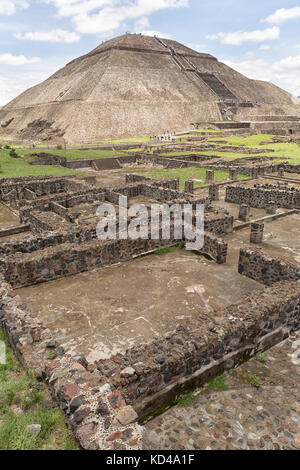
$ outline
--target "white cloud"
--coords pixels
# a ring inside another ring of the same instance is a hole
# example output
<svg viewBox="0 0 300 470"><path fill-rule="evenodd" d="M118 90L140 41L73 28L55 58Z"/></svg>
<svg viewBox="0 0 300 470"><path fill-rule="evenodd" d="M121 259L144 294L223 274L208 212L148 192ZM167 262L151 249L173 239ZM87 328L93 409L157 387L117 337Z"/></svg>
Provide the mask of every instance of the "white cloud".
<svg viewBox="0 0 300 470"><path fill-rule="evenodd" d="M18 68L18 73L16 73L16 67L8 65L4 67L0 67L0 106L6 104L21 93L29 88L42 82L62 67L73 58L71 54L70 56L59 59L56 57L47 57L47 61L42 61L35 63L28 63Z"/></svg>
<svg viewBox="0 0 300 470"><path fill-rule="evenodd" d="M58 10L59 17L70 17L74 25L77 32L85 34L105 34L119 28L123 25L124 21L141 19L145 23L147 17L155 12L166 9L185 7L189 5L189 0L96 0L41 0L46 3L54 5ZM141 29L145 30L145 26Z"/></svg>
<svg viewBox="0 0 300 470"><path fill-rule="evenodd" d="M0 65L7 65L20 66L40 62L40 58L36 57L28 58L23 55L17 56L15 56L9 53L4 53L6 54L0 54Z"/></svg>
<svg viewBox="0 0 300 470"><path fill-rule="evenodd" d="M144 16L145 17L141 17L137 22L136 20L135 27L135 31L137 32L141 32L139 31L147 28L150 27L150 23L148 18Z"/></svg>
<svg viewBox="0 0 300 470"><path fill-rule="evenodd" d="M144 16L139 19L139 20L135 22L134 28L134 32L147 36L157 36L162 38L169 39L171 38L171 35L155 30L147 29L150 28L150 23L148 18Z"/></svg>
<svg viewBox="0 0 300 470"><path fill-rule="evenodd" d="M205 44L197 43L191 43L187 44L187 46L188 47L196 51L201 52L205 51L206 47Z"/></svg>
<svg viewBox="0 0 300 470"><path fill-rule="evenodd" d="M13 34L16 39L30 41L53 42L69 43L80 42L80 35L74 32L71 32L59 29L55 29L57 30L30 32Z"/></svg>
<svg viewBox="0 0 300 470"><path fill-rule="evenodd" d="M4 75L0 74L0 106L3 106L9 102L14 98L29 88L37 84L46 78L44 75L31 73L19 74L17 75L12 73L8 73Z"/></svg>
<svg viewBox="0 0 300 470"><path fill-rule="evenodd" d="M260 42L268 40L274 40L280 38L280 31L279 27L275 26L264 30L244 31L239 31L227 33L219 32L218 34L206 36L206 39L215 40L220 40L221 44L234 45L240 45L245 42Z"/></svg>
<svg viewBox="0 0 300 470"><path fill-rule="evenodd" d="M250 78L254 79L270 81L293 94L296 96L300 96L300 55L296 56L291 56L281 60L273 62L264 59L248 60L239 62L228 60L224 60L224 63Z"/></svg>
<svg viewBox="0 0 300 470"><path fill-rule="evenodd" d="M12 15L16 13L17 7L26 8L30 6L28 2L24 0L1 0L0 3L0 15Z"/></svg>
<svg viewBox="0 0 300 470"><path fill-rule="evenodd" d="M158 36L159 38L170 39L171 39L172 36L166 33L161 32L156 30L146 30L142 31L139 31L139 33L145 36Z"/></svg>
<svg viewBox="0 0 300 470"><path fill-rule="evenodd" d="M244 54L245 58L251 59L252 58L256 57L256 55L253 51L249 51Z"/></svg>
<svg viewBox="0 0 300 470"><path fill-rule="evenodd" d="M270 15L266 18L260 21L265 22L267 22L273 24L280 24L288 20L300 18L300 6L299 6L292 8L288 9L284 8L279 9L274 13Z"/></svg>
<svg viewBox="0 0 300 470"><path fill-rule="evenodd" d="M271 46L266 44L262 44L259 48L261 50L266 51L271 49Z"/></svg>

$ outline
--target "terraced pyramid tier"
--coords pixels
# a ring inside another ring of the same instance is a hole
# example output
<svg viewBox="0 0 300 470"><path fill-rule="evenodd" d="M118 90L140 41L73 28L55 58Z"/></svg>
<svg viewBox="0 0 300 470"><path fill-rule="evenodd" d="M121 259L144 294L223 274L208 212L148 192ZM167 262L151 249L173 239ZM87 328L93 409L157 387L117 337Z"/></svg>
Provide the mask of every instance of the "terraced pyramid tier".
<svg viewBox="0 0 300 470"><path fill-rule="evenodd" d="M247 103L255 108L250 109L252 114L280 114L299 115L299 105L295 104L290 94L267 82L251 80L222 63L211 55L197 52L175 41L167 40L134 34L126 34L103 43L89 53L72 61L45 81L23 93L0 110L0 138L12 138L24 141L51 141L55 143L93 141L104 138L155 134L185 129L195 122L222 121L220 110L222 103L231 102L241 109L244 118L248 108L243 107Z"/></svg>

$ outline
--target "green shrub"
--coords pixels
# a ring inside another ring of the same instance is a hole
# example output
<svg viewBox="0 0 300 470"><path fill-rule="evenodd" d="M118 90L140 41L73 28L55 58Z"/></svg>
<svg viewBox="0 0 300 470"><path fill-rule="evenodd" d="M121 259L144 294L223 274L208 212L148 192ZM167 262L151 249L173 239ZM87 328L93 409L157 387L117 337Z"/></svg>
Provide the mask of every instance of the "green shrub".
<svg viewBox="0 0 300 470"><path fill-rule="evenodd" d="M18 154L17 154L15 149L11 149L9 153L10 157L14 158L18 158L19 157Z"/></svg>

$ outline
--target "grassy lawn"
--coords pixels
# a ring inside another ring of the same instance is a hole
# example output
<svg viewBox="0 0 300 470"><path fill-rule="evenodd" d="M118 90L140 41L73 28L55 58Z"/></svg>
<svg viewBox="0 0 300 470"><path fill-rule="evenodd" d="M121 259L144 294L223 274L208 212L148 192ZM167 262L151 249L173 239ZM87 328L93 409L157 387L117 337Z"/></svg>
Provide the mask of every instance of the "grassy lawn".
<svg viewBox="0 0 300 470"><path fill-rule="evenodd" d="M21 158L13 158L9 156L10 149L3 149L4 143L0 149L0 178L28 176L36 176L51 175L55 176L70 175L82 176L77 172L59 166L29 165L29 162L33 160L32 153L37 153L43 150L35 149L26 149L19 146L15 146L17 153ZM265 150L265 154L276 158L277 161L289 159L292 164L300 164L300 145L293 143L272 143L272 135L264 134L259 134L247 137L227 137L222 139L230 145L238 146L242 145L249 148L260 148ZM58 149L44 150L43 151L66 157L69 160L107 158L115 156L121 156L125 153L117 153L112 150L96 150L92 149L84 150ZM177 156L193 153L201 155L214 155L232 160L238 158L247 158L248 155L236 152L219 152L215 151L197 152L185 151L187 152L172 152L168 153L166 148L166 153L161 154L164 156L172 155ZM132 141L147 141L148 137L120 139L108 141L111 143L124 143ZM271 143L262 146L258 145L263 141L268 141ZM140 147L129 151L141 151ZM275 149L275 152L267 152L270 148ZM221 131L210 130L212 133ZM209 139L213 143L214 139ZM193 177L189 175L187 178ZM198 179L202 179L200 175ZM218 178L223 180L223 177Z"/></svg>
<svg viewBox="0 0 300 470"><path fill-rule="evenodd" d="M138 142L146 143L150 140L150 136L141 136L137 137L132 137L116 139L104 140L98 143L105 144L112 144L116 145L121 144L128 144Z"/></svg>
<svg viewBox="0 0 300 470"><path fill-rule="evenodd" d="M188 150L190 151L185 151L171 152L171 151L159 154L162 156L167 156L165 157L172 156L179 156L192 155L190 154L196 155L200 155L206 152L194 151ZM212 153L211 151L210 154Z"/></svg>
<svg viewBox="0 0 300 470"><path fill-rule="evenodd" d="M61 156L66 158L69 160L105 158L124 155L124 154L116 152L112 150L98 150L90 149L86 150L68 149L33 149L17 148L16 146L16 150L18 155L22 155L29 158L32 154L36 154L44 152L47 153ZM31 156L31 161L33 158Z"/></svg>
<svg viewBox="0 0 300 470"><path fill-rule="evenodd" d="M0 178L8 178L30 176L40 176L51 175L55 176L72 175L76 174L77 176L81 176L76 171L54 165L29 165L29 162L33 159L28 155L23 157L15 158L10 157L9 154L10 151L5 149L0 149ZM17 150L18 155L23 155L23 151Z"/></svg>
<svg viewBox="0 0 300 470"><path fill-rule="evenodd" d="M195 182L195 187L200 187L205 184L206 174L206 168L190 167L191 168L173 169L169 169L153 170L146 172L140 172L141 175L153 178L153 179L172 178L178 177L180 189L184 189L185 181L191 179L198 179L203 181ZM215 170L215 180L216 182L230 178L229 177L229 172L219 170ZM239 178L245 178L245 175L239 175Z"/></svg>
<svg viewBox="0 0 300 470"><path fill-rule="evenodd" d="M52 154L61 156L67 158L67 160L95 159L100 158L106 158L125 155L124 154L116 152L112 150L98 150L90 149L86 150L58 149L52 149L50 150L42 150L39 152L44 152ZM33 153L31 149L28 153L30 154L35 153L40 153L38 152L34 151ZM27 152L22 150L22 154L23 153Z"/></svg>
<svg viewBox="0 0 300 470"><path fill-rule="evenodd" d="M79 149L58 149L54 148L48 149L38 148L32 149L26 148L16 145L9 145L15 149L18 155L28 158L28 161L33 160L32 154L36 154L44 152L47 153L64 157L70 160L88 159L105 158L124 155L124 153L119 153L115 151L111 150ZM0 156L4 155L8 155L10 150L4 149L5 144L0 142ZM142 149L137 147L136 151L140 151Z"/></svg>
<svg viewBox="0 0 300 470"><path fill-rule="evenodd" d="M0 340L6 342L6 365L0 364L0 450L34 450L38 449L47 450L72 450L78 448L71 432L66 426L63 413L57 408L53 408L48 390L38 383L35 378L26 374L7 343L2 329L0 327ZM41 424L41 431L35 438L25 427L32 424Z"/></svg>
<svg viewBox="0 0 300 470"><path fill-rule="evenodd" d="M225 131L222 129L199 129L192 132L202 133L203 132L212 133L220 133Z"/></svg>
<svg viewBox="0 0 300 470"><path fill-rule="evenodd" d="M259 134L243 138L244 137L231 137L221 138L228 143L228 145L232 145L236 146L243 145L249 148L260 148L265 150L267 155L274 157L278 157L278 161L281 160L291 159L291 164L300 164L300 145L296 143L272 143L272 135L266 134ZM246 155L237 153L230 152L226 153L222 152L213 152L215 154L219 156L223 156L231 159L236 158L246 157ZM258 145L263 141L269 141L271 144L262 145ZM273 149L276 151L268 153L268 149ZM208 152L204 152L203 154L212 154L212 152ZM214 138L209 140L213 143Z"/></svg>
<svg viewBox="0 0 300 470"><path fill-rule="evenodd" d="M150 136L140 136L136 137L133 137L115 138L100 140L95 141L91 144L107 145L106 144L118 145L123 144L140 143L139 142L143 144L149 142L150 138ZM82 146L88 143L77 142L74 145Z"/></svg>

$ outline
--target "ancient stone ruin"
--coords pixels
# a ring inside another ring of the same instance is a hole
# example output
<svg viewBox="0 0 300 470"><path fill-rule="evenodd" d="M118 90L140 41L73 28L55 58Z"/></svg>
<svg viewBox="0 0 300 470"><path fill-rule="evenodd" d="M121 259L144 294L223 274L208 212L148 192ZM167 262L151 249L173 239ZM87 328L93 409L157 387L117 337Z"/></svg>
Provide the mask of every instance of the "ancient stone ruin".
<svg viewBox="0 0 300 470"><path fill-rule="evenodd" d="M142 422L165 403L175 402L178 396L278 343L299 328L300 296L300 272L296 244L299 236L300 184L299 167L265 158L248 164L244 159L225 166L225 159L197 155L165 156L158 153L137 153L110 159L101 168L86 160L92 175L81 179L72 176L1 179L1 203L19 217L19 223L1 230L0 257L2 311L1 322L22 363L33 370L37 379L46 381L73 430L80 447L86 449L149 449L149 429ZM150 209L151 204L202 204L205 208L203 249L197 253L178 249L156 256L160 249L182 245L187 240L177 238L172 224L169 238L159 238L99 240L97 236L98 205L111 203L117 209L121 196L127 196L128 209L138 201ZM210 165L201 187L192 179L186 180L182 189L178 178L153 179L139 172L142 165L155 165L160 168L185 168L204 165ZM216 182L213 173L221 167L227 171L228 177ZM81 166L77 161L60 161L61 165ZM109 175L118 183L109 183Z"/></svg>
<svg viewBox="0 0 300 470"><path fill-rule="evenodd" d="M291 95L268 82L252 80L238 73L209 54L197 52L175 41L134 34L126 34L103 43L87 54L73 60L42 83L23 93L0 110L0 138L15 138L21 141L62 143L94 142L100 139L112 137L158 134L168 129L175 131L190 128L192 122L196 129L202 123L207 123L214 128L290 135L299 132L300 127L298 115L299 105L295 104Z"/></svg>
<svg viewBox="0 0 300 470"><path fill-rule="evenodd" d="M0 178L0 289L1 295L0 322L20 361L38 380L47 384L56 403L63 411L81 450L134 450L163 448L160 425L153 425L158 415L167 416L166 410L175 408L182 397L207 386L225 373L238 369L274 346L299 334L300 294L299 214L300 210L300 167L289 154L278 156L276 143L300 143L299 107L288 93L269 83L248 79L208 54L197 52L175 41L134 34L127 34L101 44L89 53L72 61L45 81L22 94L0 110L0 140L30 145L29 174L50 174L46 176ZM196 231L200 209L203 214L202 245L188 250L189 231ZM233 145L229 137L251 137L260 133L270 133L273 137L254 146L250 143ZM168 218L158 214L157 231L152 231L152 206L169 209ZM186 436L201 429L210 404L195 424L190 416ZM250 449L255 435L251 429L241 446ZM182 216L176 219L176 210L189 206L189 222ZM149 135L113 144L105 139ZM107 238L99 237L98 226L107 223ZM125 236L131 225L137 229L135 238ZM230 426L224 432L227 446L232 436ZM141 223L135 219L142 209L146 215ZM261 422L267 417L256 407ZM241 426L236 416L235 425L239 434ZM33 142L43 145L33 150ZM117 222L110 233L111 220ZM183 436L179 431L175 446Z"/></svg>

